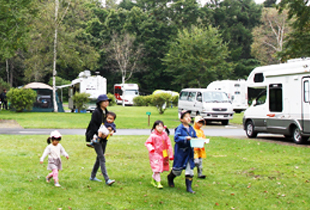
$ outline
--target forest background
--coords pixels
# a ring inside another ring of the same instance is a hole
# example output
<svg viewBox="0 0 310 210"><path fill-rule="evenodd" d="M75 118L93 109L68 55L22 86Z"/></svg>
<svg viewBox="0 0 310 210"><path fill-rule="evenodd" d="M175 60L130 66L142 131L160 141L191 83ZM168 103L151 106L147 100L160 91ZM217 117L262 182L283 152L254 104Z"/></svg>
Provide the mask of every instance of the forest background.
<svg viewBox="0 0 310 210"><path fill-rule="evenodd" d="M150 94L157 89L162 89L178 91L185 87L205 87L214 80L231 79L246 79L251 70L257 66L284 62L289 59L309 56L310 28L310 22L308 0L298 0L294 1L282 0L276 4L276 0L267 0L262 4L256 4L254 0L209 0L203 6L194 0L138 0L134 1L124 0L118 3L114 0L107 0L104 4L99 0L22 0L16 1L0 0L0 86L18 87L36 81L52 84L53 75L56 75L56 85L68 84L72 80L76 78L81 71L90 70L94 75L96 71L108 80L108 92L113 92L113 84L122 82L122 77L126 82L138 83L143 94Z"/></svg>

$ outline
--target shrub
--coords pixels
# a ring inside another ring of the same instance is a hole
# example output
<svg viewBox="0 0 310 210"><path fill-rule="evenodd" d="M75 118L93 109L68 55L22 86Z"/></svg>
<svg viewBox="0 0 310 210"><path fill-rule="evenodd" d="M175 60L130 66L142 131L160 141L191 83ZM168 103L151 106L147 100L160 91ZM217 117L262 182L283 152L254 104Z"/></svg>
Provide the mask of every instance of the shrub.
<svg viewBox="0 0 310 210"><path fill-rule="evenodd" d="M114 95L115 94L109 93L107 95L110 100L111 98L110 104L109 102L109 106L113 106L116 105L116 99Z"/></svg>
<svg viewBox="0 0 310 210"><path fill-rule="evenodd" d="M174 95L176 96L172 96L172 105L176 107L178 106L178 103L179 95Z"/></svg>
<svg viewBox="0 0 310 210"><path fill-rule="evenodd" d="M73 101L75 105L78 110L79 113L82 109L85 109L85 105L89 102L89 98L87 98L91 95L88 93L80 93L76 92L72 98Z"/></svg>
<svg viewBox="0 0 310 210"><path fill-rule="evenodd" d="M37 94L36 91L35 91L31 89L27 89L21 88L22 89L15 88L11 88L7 93L7 97L8 101L10 104L10 110L11 108L16 110L16 112L22 112L24 109L31 110L36 99Z"/></svg>
<svg viewBox="0 0 310 210"><path fill-rule="evenodd" d="M157 108L159 112L159 114L163 114L166 109L170 106L171 102L171 94L167 93L157 93L159 94L154 94L152 97L152 105L157 107Z"/></svg>
<svg viewBox="0 0 310 210"><path fill-rule="evenodd" d="M145 104L145 106L152 106L153 95L146 95L148 96L144 96Z"/></svg>
<svg viewBox="0 0 310 210"><path fill-rule="evenodd" d="M0 80L0 93L2 93L4 88L5 89L8 91L9 91L10 87L9 83L5 82L1 77Z"/></svg>
<svg viewBox="0 0 310 210"><path fill-rule="evenodd" d="M145 96L135 96L137 97L133 98L134 105L137 106L146 106L145 100Z"/></svg>

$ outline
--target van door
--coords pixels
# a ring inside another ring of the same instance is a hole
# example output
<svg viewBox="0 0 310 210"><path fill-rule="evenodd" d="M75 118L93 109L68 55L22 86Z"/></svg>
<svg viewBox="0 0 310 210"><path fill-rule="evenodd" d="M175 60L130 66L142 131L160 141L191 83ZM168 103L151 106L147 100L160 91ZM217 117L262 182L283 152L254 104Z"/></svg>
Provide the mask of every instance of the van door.
<svg viewBox="0 0 310 210"><path fill-rule="evenodd" d="M310 133L310 78L303 78L303 84L302 82L303 89L302 94L303 92L302 105L302 123L303 129L305 133Z"/></svg>
<svg viewBox="0 0 310 210"><path fill-rule="evenodd" d="M273 133L281 133L285 131L285 128L289 128L288 127L287 123L289 122L282 118L283 114L283 95L282 84L270 84L269 87L269 112L267 112L267 131Z"/></svg>
<svg viewBox="0 0 310 210"><path fill-rule="evenodd" d="M202 94L201 92L197 92L196 98L194 106L195 106L196 114L197 115L201 115L201 114L203 107L202 98Z"/></svg>

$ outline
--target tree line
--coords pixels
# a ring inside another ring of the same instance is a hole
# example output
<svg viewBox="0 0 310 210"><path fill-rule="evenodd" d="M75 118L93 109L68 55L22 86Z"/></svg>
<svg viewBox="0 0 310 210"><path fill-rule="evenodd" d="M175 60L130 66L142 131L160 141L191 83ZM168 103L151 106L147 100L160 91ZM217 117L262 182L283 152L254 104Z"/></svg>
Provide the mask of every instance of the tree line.
<svg viewBox="0 0 310 210"><path fill-rule="evenodd" d="M151 93L156 89L162 89L178 91L185 87L205 87L214 80L231 79L245 79L252 69L257 66L282 62L292 58L309 56L309 50L306 46L309 41L309 11L308 0L299 0L293 1L283 0L276 6L276 0L266 0L263 5L258 5L252 0L210 0L204 5L199 5L196 0L123 0L118 4L113 0L107 0L104 4L99 0L22 0L16 1L0 0L0 84L8 83L12 87L17 87L35 81L52 84L52 78L57 75L56 80L56 85L62 85L76 78L80 72L88 69L94 74L98 72L108 80L108 91L112 92L114 83L129 82L138 83L141 91L147 94Z"/></svg>

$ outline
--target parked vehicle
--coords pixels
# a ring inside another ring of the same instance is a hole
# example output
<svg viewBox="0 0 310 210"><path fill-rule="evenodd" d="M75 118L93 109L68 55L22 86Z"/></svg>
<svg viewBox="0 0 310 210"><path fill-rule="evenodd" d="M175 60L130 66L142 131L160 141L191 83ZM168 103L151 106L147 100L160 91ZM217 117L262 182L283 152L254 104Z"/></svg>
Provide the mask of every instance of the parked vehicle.
<svg viewBox="0 0 310 210"><path fill-rule="evenodd" d="M72 99L72 98L76 92L81 93L88 93L90 94L89 98L90 100L88 104L86 104L86 111L90 111L91 112L95 110L96 106L96 101L99 95L108 93L107 92L107 79L99 75L93 76L91 76L91 74L89 70L85 70L79 74L78 78L72 81L70 85L65 85L61 87L69 86L68 96L69 94L68 104L69 110L70 108L73 113L76 108L76 107Z"/></svg>
<svg viewBox="0 0 310 210"><path fill-rule="evenodd" d="M212 90L225 92L230 100L232 101L233 109L236 113L239 113L243 111L248 108L247 95L247 89L246 82L243 78L239 80L219 80L211 82L207 87L207 90L213 91Z"/></svg>
<svg viewBox="0 0 310 210"><path fill-rule="evenodd" d="M178 108L179 112L183 110L189 110L192 118L198 115L202 116L206 121L220 121L223 125L227 125L230 119L232 119L234 114L232 104L225 93L221 91L208 91L207 89L199 88L186 88L188 89L183 89L180 93L178 104Z"/></svg>
<svg viewBox="0 0 310 210"><path fill-rule="evenodd" d="M261 89L260 93L257 98L253 100L252 104L244 113L243 124L246 135L250 138L255 138L258 133L266 133L281 134L288 138L293 138L293 141L298 144L307 141L310 135L310 59L301 59L283 64L272 65L255 68L250 74L247 80L247 86L250 88Z"/></svg>
<svg viewBox="0 0 310 210"><path fill-rule="evenodd" d="M134 97L139 96L139 88L137 84L115 84L114 87L114 95L116 99L116 103L118 104L129 105L133 105L133 99Z"/></svg>

